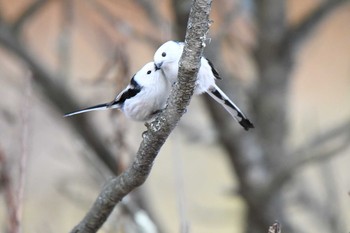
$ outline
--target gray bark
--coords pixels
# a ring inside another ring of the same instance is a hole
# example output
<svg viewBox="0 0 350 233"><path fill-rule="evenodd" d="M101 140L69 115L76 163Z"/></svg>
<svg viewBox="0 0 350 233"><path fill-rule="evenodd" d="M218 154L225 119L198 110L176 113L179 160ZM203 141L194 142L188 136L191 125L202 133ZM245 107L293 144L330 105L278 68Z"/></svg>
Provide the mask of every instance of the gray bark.
<svg viewBox="0 0 350 233"><path fill-rule="evenodd" d="M93 205L85 217L71 232L73 233L82 232L86 233L95 232L99 229L109 216L116 204L120 202L122 198L134 189L144 183L150 172L155 158L171 132L176 126L181 117L184 113L191 99L197 74L199 67L206 35L209 29L209 15L211 7L211 0L194 0L191 10L186 35L186 44L179 65L179 74L178 81L175 85L170 95L167 108L151 123L147 126L148 130L143 134L143 138L135 159L129 168L119 176L112 179L106 184Z"/></svg>

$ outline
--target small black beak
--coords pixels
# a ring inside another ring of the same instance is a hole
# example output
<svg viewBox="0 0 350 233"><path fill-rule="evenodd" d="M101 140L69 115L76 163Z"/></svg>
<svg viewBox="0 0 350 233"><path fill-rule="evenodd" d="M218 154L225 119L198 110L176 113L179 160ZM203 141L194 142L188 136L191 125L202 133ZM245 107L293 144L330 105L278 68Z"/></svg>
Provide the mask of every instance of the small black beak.
<svg viewBox="0 0 350 233"><path fill-rule="evenodd" d="M156 71L161 69L154 63L155 67L155 69Z"/></svg>
<svg viewBox="0 0 350 233"><path fill-rule="evenodd" d="M155 67L155 69L156 71L161 69L161 67L163 63L159 63L159 64L154 63Z"/></svg>

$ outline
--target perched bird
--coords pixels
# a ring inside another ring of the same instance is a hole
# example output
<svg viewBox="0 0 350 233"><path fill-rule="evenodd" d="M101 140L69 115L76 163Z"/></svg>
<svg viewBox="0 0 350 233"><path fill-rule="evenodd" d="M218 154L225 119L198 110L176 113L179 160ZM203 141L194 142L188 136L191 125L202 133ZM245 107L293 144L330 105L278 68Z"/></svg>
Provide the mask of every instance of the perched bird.
<svg viewBox="0 0 350 233"><path fill-rule="evenodd" d="M149 62L134 75L131 80L129 85L119 94L118 94L114 100L108 103L101 104L65 114L64 116L66 117L86 112L99 110L114 109L114 108L119 109L129 118L136 121L148 121L152 119L161 111L165 108L166 102L170 92L171 87L169 82L159 70L155 66L153 62Z"/></svg>
<svg viewBox="0 0 350 233"><path fill-rule="evenodd" d="M250 121L243 113L227 96L216 84L215 81L217 79L221 79L218 73L215 69L212 63L206 58L202 56L201 60L201 64L200 68L198 72L197 80L195 84L194 94L201 94L205 92L207 93L214 99L224 107L239 123L245 130L249 130L250 128L254 128L254 126ZM182 42L168 41L159 47L154 56L154 62L157 69L161 69L164 75L170 82L172 84L177 81L178 71L178 64L184 48L184 43Z"/></svg>

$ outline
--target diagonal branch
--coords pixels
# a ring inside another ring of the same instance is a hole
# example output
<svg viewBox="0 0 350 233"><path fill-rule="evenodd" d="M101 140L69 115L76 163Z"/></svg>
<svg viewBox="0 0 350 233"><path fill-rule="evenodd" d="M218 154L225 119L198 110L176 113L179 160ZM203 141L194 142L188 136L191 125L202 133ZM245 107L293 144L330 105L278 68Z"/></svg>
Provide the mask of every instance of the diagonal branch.
<svg viewBox="0 0 350 233"><path fill-rule="evenodd" d="M284 41L281 48L287 48L291 52L305 40L321 21L333 10L340 5L344 3L349 3L349 0L328 0L322 4L315 10L299 25L294 28L289 29L285 36Z"/></svg>
<svg viewBox="0 0 350 233"><path fill-rule="evenodd" d="M0 24L0 45L16 55L25 62L33 74L33 80L42 88L42 92L44 92L46 98L52 102L58 109L62 113L72 109L78 109L79 105L67 89L61 82L56 81L54 80L59 80L44 68L26 49L11 30L3 24ZM117 161L111 151L106 148L105 144L101 138L96 132L91 124L87 120L84 116L71 119L72 126L85 142L114 174L118 174L119 172Z"/></svg>
<svg viewBox="0 0 350 233"><path fill-rule="evenodd" d="M12 28L15 33L19 33L22 29L24 25L28 22L30 18L34 16L44 5L50 1L48 0L36 0L33 4L28 7L17 20L13 23L13 27Z"/></svg>
<svg viewBox="0 0 350 233"><path fill-rule="evenodd" d="M211 0L194 0L189 19L186 36L186 44L179 65L179 80L175 85L170 95L167 108L148 126L148 130L143 134L143 138L135 159L129 168L119 176L114 178L108 182L99 195L94 204L84 218L71 232L73 233L84 232L84 233L95 232L99 229L106 220L113 209L121 200L125 196L134 189L144 183L150 172L155 158L168 137L177 124L183 114L184 114L192 96L203 50L206 36L209 29L209 15L211 7Z"/></svg>
<svg viewBox="0 0 350 233"><path fill-rule="evenodd" d="M107 25L111 26L114 30L118 29L118 33L120 33L127 37L130 37L134 39L140 40L140 39L145 41L151 45L155 46L160 44L160 42L156 37L152 37L139 31L134 28L127 22L115 15L105 6L99 2L97 1L92 0L88 0L84 2L87 3L101 18L101 19L105 21Z"/></svg>
<svg viewBox="0 0 350 233"><path fill-rule="evenodd" d="M296 170L301 168L301 167L311 163L320 162L330 159L337 155L344 150L349 147L350 131L350 122L346 122L341 125L330 130L322 135L318 136L310 142L302 146L294 152L289 155L288 158L292 158L292 160L285 163L276 173L273 179L265 192L262 192L265 197L268 198L269 193L272 193L279 189L291 179L296 172ZM341 139L341 142L336 143L335 139ZM334 143L331 145L329 144Z"/></svg>

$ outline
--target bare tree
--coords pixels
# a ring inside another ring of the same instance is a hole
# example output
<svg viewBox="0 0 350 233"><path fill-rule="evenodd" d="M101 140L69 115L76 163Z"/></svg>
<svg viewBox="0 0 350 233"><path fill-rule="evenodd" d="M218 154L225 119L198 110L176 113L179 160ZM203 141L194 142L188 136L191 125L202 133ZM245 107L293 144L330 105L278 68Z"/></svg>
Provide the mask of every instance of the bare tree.
<svg viewBox="0 0 350 233"><path fill-rule="evenodd" d="M61 78L69 75L70 57L71 42L69 38L74 10L72 7L74 3L70 1L66 1L62 2L62 12L63 18L61 39L58 46L60 51L59 60L59 68L57 72L50 69L48 64L32 51L26 40L23 32L26 27L30 25L31 20L42 11L46 10L47 5L53 1L45 0L37 0L31 4L13 21L7 21L0 12L0 44L2 48L15 55L19 60L25 64L32 74L32 80L35 85L40 87L41 93L44 97L53 107L57 109L60 115L65 112L72 109L77 109L79 106L76 99L69 90L66 84ZM85 145L93 150L97 158L101 160L110 173L117 175L121 172L123 167L120 163L119 159L115 154L118 152L110 149L106 144L99 130L84 117L79 117L69 121L71 127L82 139L87 144ZM140 197L137 202L133 204L133 209L129 208L126 204L121 205L131 215L136 214L132 211L147 207L144 204L141 208L141 199ZM127 65L121 52L114 62L117 62L119 58L122 68L127 69ZM12 228L21 226L15 226L14 223L21 224L12 220L9 224ZM15 199L14 204L18 205ZM135 197L138 192L134 192Z"/></svg>
<svg viewBox="0 0 350 233"><path fill-rule="evenodd" d="M327 192L327 200L335 199L337 187L334 183L332 168L325 163L348 147L350 136L350 123L347 121L307 141L299 148L291 148L287 145L290 121L289 116L288 96L297 51L328 14L338 7L350 3L346 0L324 0L298 25L291 27L286 20L286 1L276 0L243 0L237 1L222 1L232 5L232 9L221 9L223 25L218 31L210 36L212 38L205 51L217 67L223 79L219 84L232 97L247 104L241 104L257 128L248 132L237 130L231 118L217 105L206 99L206 104L218 134L218 140L226 152L232 168L232 172L239 182L239 192L247 206L246 227L245 231L250 233L265 232L269 225L277 219L283 226L283 232L302 232L307 230L298 228L287 213L288 203L286 196L289 186L296 190L306 212L315 217L325 219L322 224L333 232L344 232L342 219L333 206L315 201L304 186L308 185L292 182L302 168L311 163L322 163L320 172L327 174L327 179L323 180L323 185L333 191ZM123 149L123 139L119 140L120 144L115 151L108 147L100 131L84 116L69 120L70 125L116 178L109 181L85 218L73 231L95 232L104 222L118 202L126 210L132 212L133 206L120 201L129 191L142 184L149 174L153 160L181 116L191 97L195 73L202 50L203 37L207 32L210 1L194 0L191 23L197 27L196 20L200 20L200 26L187 31L185 55L181 64L180 81L174 89L167 109L148 127L134 162L125 172L121 174L125 167L116 155ZM43 11L54 1L42 0L35 0L15 20L7 21L2 7L0 7L0 46L17 57L33 72L33 82L40 87L42 95L61 113L78 108L78 103L65 82L70 74L71 65L72 28L77 17L77 1L61 1L61 37L58 41L58 71L54 71L32 51L23 32L39 12ZM245 11L249 11L249 20L255 21L256 33L255 37L256 45L247 51L256 70L256 80L249 85L235 78L236 74L226 67L221 56L226 48L238 42L231 38L229 28ZM174 26L177 39L184 40L191 1L173 0L169 11L173 11L175 22L165 20L160 8L154 1L137 0L133 3L139 5L160 33ZM128 38L134 38L139 42L146 43L154 48L161 43L158 36L141 32L128 21L114 14L102 1L88 0L83 3L109 28ZM109 43L99 43L107 50L111 60L118 60L123 68L122 74L128 77L128 62L121 45L113 50L109 45L115 42L103 33L97 33L98 38ZM99 76L104 77L113 67L113 62L107 61ZM203 9L194 7L203 4L207 5ZM200 9L203 14L194 14ZM185 77L189 77L189 82L185 81ZM103 30L96 27L99 32Z"/></svg>
<svg viewBox="0 0 350 233"><path fill-rule="evenodd" d="M304 20L301 24L294 28L290 28L286 21L286 1L274 0L267 0L263 1L250 1L254 6L257 31L257 46L251 54L257 68L257 82L252 85L251 90L244 91L244 86L239 80L226 78L236 74L230 74L219 61L218 70L225 79L220 83L228 93L239 93L240 99L247 99L246 107L256 126L255 130L251 132L236 131L229 116L223 112L221 108L207 99L206 102L219 135L220 141L225 149L230 160L234 173L238 178L240 186L240 193L246 202L248 210L247 216L246 231L250 233L259 232L265 232L269 223L277 219L282 223L285 232L297 232L295 227L290 223L290 217L286 215L286 209L288 205L284 200L284 186L297 174L297 170L309 162L316 162L331 158L338 153L348 147L349 135L349 127L347 122L311 140L299 148L290 151L286 143L289 131L288 106L288 95L290 87L291 72L293 68L295 51L312 32L322 20L330 12L338 6L349 1L325 1ZM223 40L229 40L224 30L217 38L214 33L211 43L206 50L213 61L219 60L222 49ZM177 15L187 15L186 8L181 7L185 1L173 1ZM178 28L184 27L180 16L176 22ZM341 142L329 147L334 140L340 138ZM238 11L232 11L227 15L236 15ZM314 214L318 214L316 208ZM181 32L178 37L182 37ZM242 5L244 1L240 1Z"/></svg>

